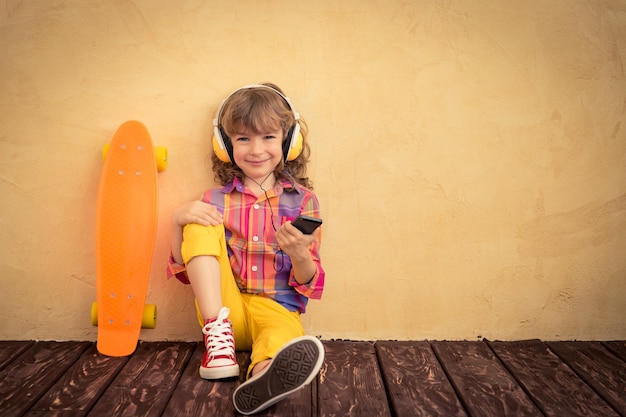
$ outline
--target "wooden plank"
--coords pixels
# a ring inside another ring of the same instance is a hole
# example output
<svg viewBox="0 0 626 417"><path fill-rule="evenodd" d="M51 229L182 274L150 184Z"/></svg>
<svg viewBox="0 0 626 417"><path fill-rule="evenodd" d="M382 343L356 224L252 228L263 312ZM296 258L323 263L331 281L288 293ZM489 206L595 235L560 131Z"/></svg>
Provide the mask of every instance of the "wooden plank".
<svg viewBox="0 0 626 417"><path fill-rule="evenodd" d="M0 370L4 369L5 367L19 356L26 350L31 347L35 343L32 341L0 341Z"/></svg>
<svg viewBox="0 0 626 417"><path fill-rule="evenodd" d="M163 415L168 416L188 417L195 416L212 416L217 415L216 410L219 410L219 414L225 416L235 415L235 410L232 401L232 395L238 384L237 379L215 381L202 379L199 374L199 368L205 348L202 343L196 343L194 352L185 369L166 407ZM238 352L237 357L240 367L240 379L244 380L250 354Z"/></svg>
<svg viewBox="0 0 626 417"><path fill-rule="evenodd" d="M500 363L486 343L482 342L464 342L433 342L432 347L453 385L460 399L468 413L473 416L498 416L502 415L527 416L541 416L542 414L527 396L523 390L515 380Z"/></svg>
<svg viewBox="0 0 626 417"><path fill-rule="evenodd" d="M330 341L325 343L326 355L325 362L321 369L317 388L318 396L318 416L322 417L341 416L377 416L382 417L391 415L385 390L377 360L374 345L369 342Z"/></svg>
<svg viewBox="0 0 626 417"><path fill-rule="evenodd" d="M88 416L161 416L173 391L197 344L190 343L154 342L152 343L140 343L137 349L109 387L91 410Z"/></svg>
<svg viewBox="0 0 626 417"><path fill-rule="evenodd" d="M311 417L318 417L319 397L318 392L319 394L319 386L320 378L321 372L311 384ZM326 346L327 342L323 342L326 352Z"/></svg>
<svg viewBox="0 0 626 417"><path fill-rule="evenodd" d="M67 416L79 417L86 415L122 368L128 362L128 357L108 357L99 354L93 342L89 348L77 361L48 391L29 411L26 416L33 417L41 415L62 417Z"/></svg>
<svg viewBox="0 0 626 417"><path fill-rule="evenodd" d="M554 352L577 373L579 377L589 385L621 415L626 415L626 387L624 383L626 379L626 362L617 357L610 352L599 342L559 342L553 343L549 342L547 346Z"/></svg>
<svg viewBox="0 0 626 417"><path fill-rule="evenodd" d="M626 341L609 341L601 343L616 356L620 358L621 360L626 362Z"/></svg>
<svg viewBox="0 0 626 417"><path fill-rule="evenodd" d="M413 342L377 341L375 345L383 376L392 408L395 416L467 416L465 412L442 368L432 350L429 342Z"/></svg>
<svg viewBox="0 0 626 417"><path fill-rule="evenodd" d="M502 342L490 342L490 345L500 359L545 415L558 417L565 416L587 416L620 417L599 395L586 384L542 342L536 341Z"/></svg>
<svg viewBox="0 0 626 417"><path fill-rule="evenodd" d="M65 372L80 356L89 346L89 342L37 342L0 372L0 407L3 417L20 416L30 408Z"/></svg>

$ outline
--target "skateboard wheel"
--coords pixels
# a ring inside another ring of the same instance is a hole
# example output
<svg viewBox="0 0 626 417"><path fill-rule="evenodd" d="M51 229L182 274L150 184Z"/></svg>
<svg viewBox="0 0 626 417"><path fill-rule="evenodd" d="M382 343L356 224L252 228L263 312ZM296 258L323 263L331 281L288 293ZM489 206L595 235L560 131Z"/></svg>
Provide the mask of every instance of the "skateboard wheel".
<svg viewBox="0 0 626 417"><path fill-rule="evenodd" d="M154 148L154 150L157 166L157 171L159 172L163 171L167 168L168 160L168 151L166 147L160 146L158 146Z"/></svg>
<svg viewBox="0 0 626 417"><path fill-rule="evenodd" d="M142 317L142 322L141 327L147 329L154 329L156 326L156 319L157 313L155 304L144 304L144 309Z"/></svg>
<svg viewBox="0 0 626 417"><path fill-rule="evenodd" d="M91 311L91 322L92 326L97 326L98 324L98 315L97 302L93 302L92 304Z"/></svg>
<svg viewBox="0 0 626 417"><path fill-rule="evenodd" d="M103 164L106 158L107 154L108 153L110 144L108 143L107 143L103 146L102 153L102 160Z"/></svg>

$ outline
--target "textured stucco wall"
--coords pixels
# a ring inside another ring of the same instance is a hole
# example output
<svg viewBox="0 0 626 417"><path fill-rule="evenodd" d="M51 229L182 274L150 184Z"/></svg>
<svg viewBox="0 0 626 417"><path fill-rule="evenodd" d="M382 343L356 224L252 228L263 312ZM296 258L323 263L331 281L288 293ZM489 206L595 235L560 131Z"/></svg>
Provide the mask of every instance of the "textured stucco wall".
<svg viewBox="0 0 626 417"><path fill-rule="evenodd" d="M142 339L199 339L190 288L165 279L172 209L213 185L208 158L212 114L223 97L234 88L250 83L272 80L284 88L308 123L314 159L310 167L325 222L323 257L328 276L325 296L321 302L312 302L304 320L308 332L328 338L463 339L486 337L493 339L626 339L626 5L621 1L423 1L199 1L6 0L0 4L0 232L0 339L95 339L97 330L89 324L89 309L95 294L94 221L101 148L122 121L136 118L146 123L155 143L170 148L170 166L160 177L160 224L149 296L159 306L159 327L142 333Z"/></svg>

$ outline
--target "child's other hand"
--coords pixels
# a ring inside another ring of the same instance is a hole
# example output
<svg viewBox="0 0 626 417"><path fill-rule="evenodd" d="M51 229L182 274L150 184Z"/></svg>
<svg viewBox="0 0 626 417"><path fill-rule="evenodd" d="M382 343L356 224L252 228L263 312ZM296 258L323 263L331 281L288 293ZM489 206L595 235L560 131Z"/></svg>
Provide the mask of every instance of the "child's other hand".
<svg viewBox="0 0 626 417"><path fill-rule="evenodd" d="M207 226L214 226L223 222L223 218L218 209L214 206L199 200L196 200L183 205L174 211L173 218L174 225L181 227L191 223Z"/></svg>
<svg viewBox="0 0 626 417"><path fill-rule="evenodd" d="M305 234L292 225L290 221L286 221L276 232L276 237L279 247L291 258L310 258L309 246L316 240L317 240L322 229L318 228L311 234Z"/></svg>

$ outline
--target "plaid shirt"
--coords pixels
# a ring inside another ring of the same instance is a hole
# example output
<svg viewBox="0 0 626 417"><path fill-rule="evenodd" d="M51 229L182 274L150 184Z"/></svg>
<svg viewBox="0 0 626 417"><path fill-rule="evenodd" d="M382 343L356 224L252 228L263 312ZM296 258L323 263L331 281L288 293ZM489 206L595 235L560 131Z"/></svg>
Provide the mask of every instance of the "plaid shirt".
<svg viewBox="0 0 626 417"><path fill-rule="evenodd" d="M320 242L316 240L310 247L312 258L317 267L317 271L308 284L300 285L295 279L290 258L284 252L280 252L275 237L275 230L288 220L293 220L300 214L319 217L319 204L314 194L309 190L298 185L292 191L290 182L277 183L273 189L258 197L246 189L239 179L235 178L233 182L223 187L210 189L203 195L203 201L213 205L223 214L228 253L236 282L241 292L259 294L273 299L291 311L305 312L308 298L320 299L323 291L325 273L321 265L319 254ZM174 276L185 284L189 284L184 265L176 264L170 256L167 274L168 278Z"/></svg>

